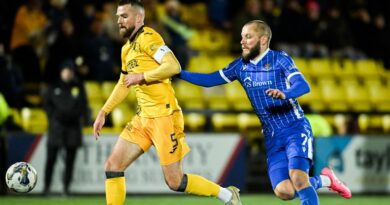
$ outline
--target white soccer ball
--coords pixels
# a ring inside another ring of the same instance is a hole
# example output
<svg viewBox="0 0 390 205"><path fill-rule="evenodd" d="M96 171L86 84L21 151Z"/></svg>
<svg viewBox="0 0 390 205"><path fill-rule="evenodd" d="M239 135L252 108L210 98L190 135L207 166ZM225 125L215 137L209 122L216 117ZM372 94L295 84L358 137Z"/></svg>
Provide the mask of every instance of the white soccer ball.
<svg viewBox="0 0 390 205"><path fill-rule="evenodd" d="M7 171L5 177L7 186L12 190L16 192L22 193L26 193L30 191L36 186L37 180L37 173L35 169L31 164L24 162L17 162L10 166Z"/></svg>

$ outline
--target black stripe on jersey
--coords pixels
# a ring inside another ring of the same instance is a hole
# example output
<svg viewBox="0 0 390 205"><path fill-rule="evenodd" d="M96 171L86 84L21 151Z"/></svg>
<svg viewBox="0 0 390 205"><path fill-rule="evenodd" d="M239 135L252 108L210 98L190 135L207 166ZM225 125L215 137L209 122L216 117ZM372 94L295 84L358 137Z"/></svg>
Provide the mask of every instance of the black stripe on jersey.
<svg viewBox="0 0 390 205"><path fill-rule="evenodd" d="M127 73L129 72L121 70L121 73L125 75L129 74Z"/></svg>
<svg viewBox="0 0 390 205"><path fill-rule="evenodd" d="M130 42L133 42L136 38L137 37L142 33L144 32L144 26L142 26L137 30L136 34L129 39Z"/></svg>

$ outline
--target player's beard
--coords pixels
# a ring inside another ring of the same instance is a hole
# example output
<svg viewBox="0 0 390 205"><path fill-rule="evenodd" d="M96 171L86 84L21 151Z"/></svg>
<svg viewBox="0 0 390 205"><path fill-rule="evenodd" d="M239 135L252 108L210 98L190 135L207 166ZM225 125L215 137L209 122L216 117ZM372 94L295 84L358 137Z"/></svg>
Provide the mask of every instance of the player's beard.
<svg viewBox="0 0 390 205"><path fill-rule="evenodd" d="M125 30L123 31L121 30L122 28L120 30L120 35L124 38L130 38L130 37L133 32L135 28L135 26L131 26L133 27L127 28L124 27Z"/></svg>
<svg viewBox="0 0 390 205"><path fill-rule="evenodd" d="M245 61L253 60L251 59L253 59L259 55L260 53L260 44L258 41L254 47L250 49L248 54L245 55L243 51L242 56Z"/></svg>

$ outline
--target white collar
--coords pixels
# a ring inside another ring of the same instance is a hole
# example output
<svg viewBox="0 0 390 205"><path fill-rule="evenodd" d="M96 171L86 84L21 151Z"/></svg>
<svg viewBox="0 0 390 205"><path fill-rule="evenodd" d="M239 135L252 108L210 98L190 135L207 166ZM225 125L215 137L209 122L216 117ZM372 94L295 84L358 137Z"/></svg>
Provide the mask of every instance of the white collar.
<svg viewBox="0 0 390 205"><path fill-rule="evenodd" d="M270 49L268 48L267 48L264 53L259 56L253 60L250 60L250 64L251 63L255 65L257 65L257 63L261 60L262 60L263 57L268 53Z"/></svg>

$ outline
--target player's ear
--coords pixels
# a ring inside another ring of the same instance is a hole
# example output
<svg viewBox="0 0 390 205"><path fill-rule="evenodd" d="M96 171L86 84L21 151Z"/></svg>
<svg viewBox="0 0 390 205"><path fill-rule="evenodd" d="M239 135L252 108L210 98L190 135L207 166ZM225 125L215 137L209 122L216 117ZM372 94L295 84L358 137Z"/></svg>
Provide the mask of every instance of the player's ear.
<svg viewBox="0 0 390 205"><path fill-rule="evenodd" d="M136 21L138 24L143 23L144 19L144 14L141 12L137 12L136 17Z"/></svg>
<svg viewBox="0 0 390 205"><path fill-rule="evenodd" d="M267 44L268 40L268 37L266 35L262 35L260 38L261 45Z"/></svg>

